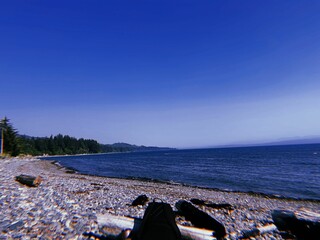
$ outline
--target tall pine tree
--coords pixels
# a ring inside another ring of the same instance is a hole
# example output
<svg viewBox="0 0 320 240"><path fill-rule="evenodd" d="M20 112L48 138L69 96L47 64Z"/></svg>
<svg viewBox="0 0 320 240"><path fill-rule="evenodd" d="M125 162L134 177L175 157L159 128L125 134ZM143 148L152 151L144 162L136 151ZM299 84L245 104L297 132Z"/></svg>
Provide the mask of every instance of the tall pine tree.
<svg viewBox="0 0 320 240"><path fill-rule="evenodd" d="M18 136L17 138L18 133L16 129L15 130L10 122L10 120L6 117L0 121L0 128L2 129L3 133L3 140L2 138L3 144L3 150L4 154L7 154L12 156L16 156L20 153L18 141Z"/></svg>

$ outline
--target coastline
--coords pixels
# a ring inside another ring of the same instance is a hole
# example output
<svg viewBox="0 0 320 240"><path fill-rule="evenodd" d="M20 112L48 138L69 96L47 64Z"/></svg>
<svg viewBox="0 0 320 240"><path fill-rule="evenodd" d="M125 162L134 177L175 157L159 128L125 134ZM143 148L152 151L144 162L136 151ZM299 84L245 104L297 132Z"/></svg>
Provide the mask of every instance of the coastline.
<svg viewBox="0 0 320 240"><path fill-rule="evenodd" d="M2 192L0 202L1 211L4 215L4 219L0 227L3 235L9 239L19 236L24 239L38 239L39 237L59 239L86 239L82 234L86 232L104 233L97 223L97 214L104 214L108 213L117 215L143 218L146 206L131 207L132 200L145 193L150 199L159 198L168 203L175 209L175 203L181 199L188 200L196 198L216 203L230 203L235 210L201 208L225 225L229 238L241 237L243 230L249 230L272 222L271 211L278 209L294 211L301 209L320 213L320 201L316 200L296 199L273 196L262 194L237 192L188 186L168 183L145 181L133 179L124 179L87 175L76 173L67 173L67 169L56 164L52 164L52 160L42 160L34 158L23 159L13 158L0 161ZM37 188L28 188L15 181L14 177L20 174L39 175L43 178L42 184ZM268 239L272 237L276 239L282 239L278 232L262 235L259 239ZM181 217L176 220L182 224L190 224Z"/></svg>
<svg viewBox="0 0 320 240"><path fill-rule="evenodd" d="M319 203L320 205L320 199L304 198L298 198L285 196L278 194L270 194L261 192L247 191L241 191L224 189L199 186L180 183L168 181L158 180L159 179L141 178L143 177L137 178L133 177L123 178L108 176L97 175L91 174L81 173L75 169L71 167L67 167L60 164L59 161L54 160L42 159L37 157L37 159L39 159L43 161L48 161L52 164L57 166L58 168L67 173L72 173L82 175L95 177L104 178L118 179L119 181L124 180L128 180L139 181L149 183L155 183L171 185L176 186L186 187L198 189L208 190L212 190L218 192L222 192L240 194L246 194L248 195L261 197L273 199L282 199L288 201L305 201ZM72 156L77 156L75 155L69 155Z"/></svg>

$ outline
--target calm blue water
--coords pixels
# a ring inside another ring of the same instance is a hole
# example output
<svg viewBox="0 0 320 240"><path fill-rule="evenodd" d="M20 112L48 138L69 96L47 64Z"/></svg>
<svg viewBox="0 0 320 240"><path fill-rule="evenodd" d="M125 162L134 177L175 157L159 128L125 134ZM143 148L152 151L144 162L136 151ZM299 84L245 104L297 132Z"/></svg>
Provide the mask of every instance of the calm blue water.
<svg viewBox="0 0 320 240"><path fill-rule="evenodd" d="M148 152L141 152L110 154L45 158L49 160L57 160L62 166L71 167L82 173L104 176L124 178L139 178L173 182L196 186L248 192L248 191L279 195L289 197L315 199L320 200L320 144L306 145L280 146L209 149L183 150Z"/></svg>

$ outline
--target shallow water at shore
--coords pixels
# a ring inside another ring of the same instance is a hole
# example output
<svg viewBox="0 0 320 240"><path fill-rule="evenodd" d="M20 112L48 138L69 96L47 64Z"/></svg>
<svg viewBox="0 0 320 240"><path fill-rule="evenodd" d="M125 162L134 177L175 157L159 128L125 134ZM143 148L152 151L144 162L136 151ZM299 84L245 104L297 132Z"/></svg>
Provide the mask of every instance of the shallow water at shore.
<svg viewBox="0 0 320 240"><path fill-rule="evenodd" d="M64 166L72 168L82 173L101 176L150 180L184 184L194 186L236 191L261 193L288 197L320 200L320 144L314 144L310 145L276 146L268 147L258 147L211 149L182 150L149 152L142 152L90 155L46 158L44 159L55 160Z"/></svg>

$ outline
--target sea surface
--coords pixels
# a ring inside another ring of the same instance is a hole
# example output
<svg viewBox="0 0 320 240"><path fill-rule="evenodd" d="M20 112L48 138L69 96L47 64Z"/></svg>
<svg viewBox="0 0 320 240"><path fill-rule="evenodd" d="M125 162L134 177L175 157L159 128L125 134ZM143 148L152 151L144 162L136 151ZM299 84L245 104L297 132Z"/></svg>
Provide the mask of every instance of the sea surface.
<svg viewBox="0 0 320 240"><path fill-rule="evenodd" d="M313 199L320 200L320 144L303 145L254 147L222 148L178 150L121 153L90 155L58 157L50 157L44 159L57 161L62 165L76 170L81 173L102 176L122 178L140 179L156 181L161 181L217 189L236 191L262 193L294 198Z"/></svg>

